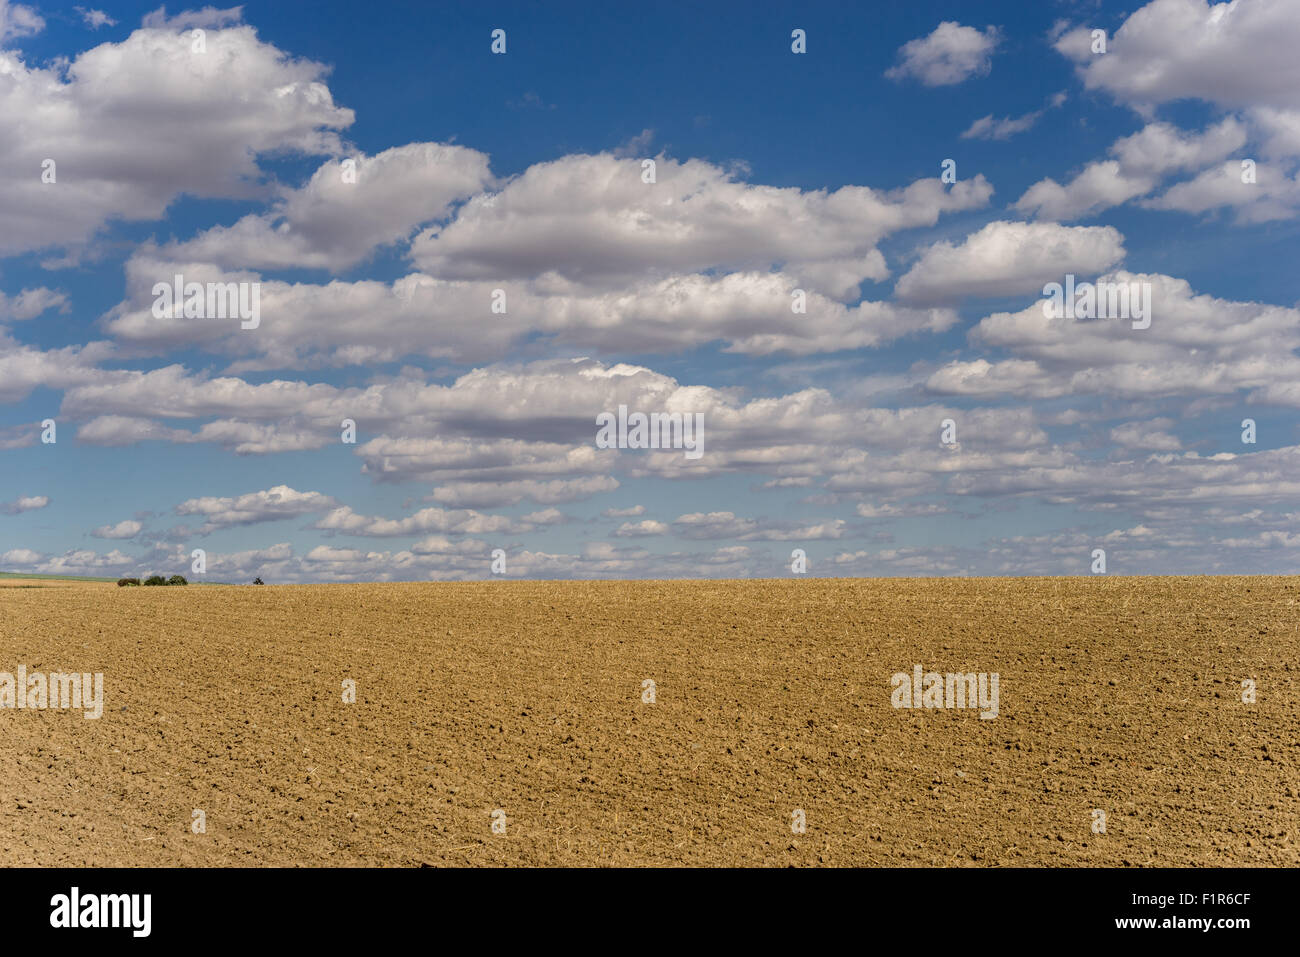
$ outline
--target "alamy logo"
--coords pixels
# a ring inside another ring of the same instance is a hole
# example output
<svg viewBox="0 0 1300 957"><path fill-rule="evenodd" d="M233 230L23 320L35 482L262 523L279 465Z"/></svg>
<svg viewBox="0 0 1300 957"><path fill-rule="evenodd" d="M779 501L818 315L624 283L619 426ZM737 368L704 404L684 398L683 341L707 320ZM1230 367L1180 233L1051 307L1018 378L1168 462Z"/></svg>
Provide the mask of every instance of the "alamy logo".
<svg viewBox="0 0 1300 957"><path fill-rule="evenodd" d="M1043 313L1046 318L1093 319L1132 319L1132 329L1148 329L1151 322L1151 283L1099 281L1095 284L1087 282L1076 283L1074 274L1066 274L1064 284L1052 282L1043 286Z"/></svg>
<svg viewBox="0 0 1300 957"><path fill-rule="evenodd" d="M19 665L16 673L0 672L0 708L42 710L48 708L74 709L84 708L84 719L99 719L103 711L103 673L28 673L25 665Z"/></svg>
<svg viewBox="0 0 1300 957"><path fill-rule="evenodd" d="M998 715L999 673L950 673L924 672L921 664L915 664L911 675L901 672L895 673L890 681L894 689L891 695L891 702L894 708L980 708L980 719L995 719Z"/></svg>
<svg viewBox="0 0 1300 957"><path fill-rule="evenodd" d="M645 449L684 449L686 459L699 459L703 453L704 413L627 413L627 405L619 405L617 414L605 411L596 416L597 433L596 448Z"/></svg>
<svg viewBox="0 0 1300 957"><path fill-rule="evenodd" d="M69 894L55 894L50 901L52 908L49 924L55 928L131 928L135 937L149 937L151 930L151 894L96 894L81 895L78 887L73 886Z"/></svg>
<svg viewBox="0 0 1300 957"><path fill-rule="evenodd" d="M185 282L182 274L176 274L172 283L161 282L154 284L150 293L155 296L151 314L156 318L241 319L241 328L246 330L255 329L260 325L260 282Z"/></svg>

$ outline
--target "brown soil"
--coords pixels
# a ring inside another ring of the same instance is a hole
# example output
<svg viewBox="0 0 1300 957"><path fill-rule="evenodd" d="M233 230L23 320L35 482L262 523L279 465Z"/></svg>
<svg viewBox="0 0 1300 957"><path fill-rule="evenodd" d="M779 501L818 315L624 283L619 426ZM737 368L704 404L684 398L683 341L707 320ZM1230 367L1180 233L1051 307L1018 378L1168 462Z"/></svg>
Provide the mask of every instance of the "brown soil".
<svg viewBox="0 0 1300 957"><path fill-rule="evenodd" d="M104 672L104 717L86 721L79 711L0 709L0 843L8 863L51 865L1300 865L1299 580L1279 577L575 582L153 588L87 584L0 589L0 670ZM983 721L976 710L895 710L889 678L918 664L938 672L998 672L999 717ZM1257 703L1242 702L1242 679L1255 679ZM206 812L206 833L191 832L192 809ZM806 812L807 833L792 833L793 809ZM1106 811L1106 833L1093 834L1093 809ZM656 703L642 703L642 680L655 681ZM492 833L493 810L505 810L506 833ZM356 681L356 703L343 703L343 680Z"/></svg>

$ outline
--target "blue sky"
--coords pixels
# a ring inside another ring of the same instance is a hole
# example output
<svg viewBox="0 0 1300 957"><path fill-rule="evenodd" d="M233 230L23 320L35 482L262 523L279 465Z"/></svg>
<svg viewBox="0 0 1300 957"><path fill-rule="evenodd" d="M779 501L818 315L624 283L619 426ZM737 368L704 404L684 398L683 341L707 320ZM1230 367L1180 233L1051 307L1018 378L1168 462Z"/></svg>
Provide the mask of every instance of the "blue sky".
<svg viewBox="0 0 1300 957"><path fill-rule="evenodd" d="M788 575L797 548L815 575L1087 574L1100 547L1110 574L1296 572L1300 313L1296 312L1300 149L1300 2L1159 0L1150 4L1045 3L600 5L259 3L198 10L0 3L0 570L105 574L187 571L202 548L212 581L487 578L493 549L505 550L507 577L763 577ZM595 416L618 408L704 415L706 453L596 448ZM153 285L174 276L259 286L260 321L154 316ZM1151 291L1151 323L1044 315L1041 288L1066 277ZM342 418L357 421L356 444L340 441ZM806 314L790 310L792 289L810 297ZM511 303L503 316L488 307L497 288ZM489 50L496 28L507 31L504 56ZM792 53L792 30L806 31L806 53ZM57 422L57 442L41 441L44 419Z"/></svg>

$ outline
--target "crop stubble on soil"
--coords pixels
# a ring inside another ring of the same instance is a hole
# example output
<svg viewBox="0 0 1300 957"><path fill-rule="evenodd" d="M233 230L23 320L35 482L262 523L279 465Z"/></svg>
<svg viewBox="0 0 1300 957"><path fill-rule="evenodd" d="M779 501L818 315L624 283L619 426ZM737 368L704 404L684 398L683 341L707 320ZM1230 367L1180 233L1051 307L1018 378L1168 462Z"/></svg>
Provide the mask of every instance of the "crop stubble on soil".
<svg viewBox="0 0 1300 957"><path fill-rule="evenodd" d="M1279 577L573 582L125 588L86 583L0 589L0 670L104 672L105 715L88 721L77 711L0 710L0 843L9 864L78 865L760 864L765 865L1295 865L1300 862L1297 685L1300 582ZM981 721L977 711L893 709L889 676L919 663L928 670L1000 673L999 717ZM1257 681L1258 703L1241 702L1241 679ZM790 831L793 808L806 811L807 834ZM193 808L206 811L207 833L190 832ZM1091 833L1093 808L1106 810L1106 834ZM507 812L506 834L491 833L491 811ZM343 704L341 683L356 680L357 703ZM656 703L642 703L643 679L656 681Z"/></svg>

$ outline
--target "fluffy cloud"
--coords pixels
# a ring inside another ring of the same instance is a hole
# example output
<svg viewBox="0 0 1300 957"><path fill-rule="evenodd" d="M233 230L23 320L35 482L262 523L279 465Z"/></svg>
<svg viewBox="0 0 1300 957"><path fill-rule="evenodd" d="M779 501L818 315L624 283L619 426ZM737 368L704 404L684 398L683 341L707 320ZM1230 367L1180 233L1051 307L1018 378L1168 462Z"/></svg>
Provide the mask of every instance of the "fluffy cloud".
<svg viewBox="0 0 1300 957"><path fill-rule="evenodd" d="M115 373L103 381L70 388L65 394L64 415L124 416L133 407L164 407L180 418L218 416L217 423L238 423L264 431L269 450L277 447L277 435L314 435L337 444L339 422L346 417L357 421L360 440L354 450L364 472L380 483L432 482L431 501L448 508L491 508L531 500L547 506L617 490L620 476L691 479L744 470L796 485L829 478L845 488L932 488L935 475L959 467L952 455L936 446L908 459L904 467L887 468L879 457L892 450L916 449L916 435L930 433L958 410L935 406L891 410L865 408L818 388L744 401L731 391L683 383L647 368L625 364L607 365L589 360L547 360L523 366L494 366L473 370L445 386L403 377L362 389L277 380L256 385L228 377L212 379L189 375L180 367ZM594 444L596 415L619 407L705 415L705 455L696 461L679 451L597 449ZM962 468L993 467L981 454L1018 453L1043 444L1044 436L1027 410L972 410L963 414ZM845 443L845 436L871 436L874 458ZM214 440L209 422L182 441Z"/></svg>
<svg viewBox="0 0 1300 957"><path fill-rule="evenodd" d="M1289 177L1279 165L1260 163L1255 168L1255 182L1244 182L1242 162L1230 161L1219 166L1206 170L1191 180L1175 184L1162 194L1143 203L1146 208L1176 210L1197 214L1225 207L1235 210L1236 220L1243 223L1268 221L1293 217L1300 209L1300 171Z"/></svg>
<svg viewBox="0 0 1300 957"><path fill-rule="evenodd" d="M72 575L95 576L118 574L128 571L135 565L135 559L117 549L101 554L89 549L71 549L60 555L47 555L28 549L14 549L0 555L0 563L18 567L25 571L48 575Z"/></svg>
<svg viewBox="0 0 1300 957"><path fill-rule="evenodd" d="M433 491L432 499L449 505L490 507L509 506L528 500L541 504L573 502L618 489L620 482L611 476L591 476L580 478L547 480L543 481L528 479L512 480L495 480L489 477L482 480L466 481L446 481Z"/></svg>
<svg viewBox="0 0 1300 957"><path fill-rule="evenodd" d="M1016 358L994 362L981 359L950 362L930 376L926 386L936 392L953 395L1016 395L1034 397L1094 394L1132 399L1233 394L1244 390L1251 400L1289 405L1300 403L1300 360L1293 351L1300 346L1300 311L1254 302L1235 302L1195 293L1186 281L1156 274L1132 274L1123 271L1100 277L1099 282L1151 284L1151 324L1149 329L1133 329L1127 319L1078 320L1046 315L1041 300L1018 313L997 313L982 320L970 335L977 344L1010 350Z"/></svg>
<svg viewBox="0 0 1300 957"><path fill-rule="evenodd" d="M153 354L191 346L239 357L231 371L392 362L411 354L464 362L490 361L524 342L540 338L565 346L601 352L677 352L721 341L728 351L748 355L805 354L877 347L909 335L944 331L957 321L954 312L868 301L849 306L814 292L806 292L803 312L793 312L797 279L781 273L676 276L603 293L531 280L509 290L507 315L490 314L495 282L437 280L419 273L388 283L368 281L319 284L263 281L260 288L261 323L253 336L239 330L239 320L154 318L150 291L156 282L171 283L175 273L195 282L239 281L247 276L225 273L209 264L179 263L138 256L128 264L129 300L111 311L105 327L129 351ZM484 322L464 321L480 315Z"/></svg>
<svg viewBox="0 0 1300 957"><path fill-rule="evenodd" d="M856 508L857 515L863 518L871 520L878 520L946 514L950 511L946 506L935 503L913 503L900 505L885 503L881 504L871 503L859 503Z"/></svg>
<svg viewBox="0 0 1300 957"><path fill-rule="evenodd" d="M97 30L104 26L112 26L116 25L117 21L113 19L105 12L97 9L75 6L74 8L82 17L84 23L92 29Z"/></svg>
<svg viewBox="0 0 1300 957"><path fill-rule="evenodd" d="M173 199L182 194L211 198L242 198L257 195L262 174L255 158L273 150L338 154L341 146L334 131L352 123L352 111L334 106L320 64L291 58L258 38L251 26L208 30L205 53L193 52L190 38L169 27L142 27L120 43L101 43L67 63L33 68L12 52L0 52L0 165L15 172L0 180L0 255L84 243L109 219L146 220L161 218ZM55 160L55 183L41 182L44 160ZM0 31L15 22L14 6L0 9Z"/></svg>
<svg viewBox="0 0 1300 957"><path fill-rule="evenodd" d="M1201 169L1220 160L1246 143L1246 130L1238 120L1229 117L1199 134L1187 134L1166 123L1151 123L1138 132L1115 142L1108 151L1117 158L1092 162L1064 186L1049 177L1032 185L1013 206L1022 213L1052 219L1075 219L1094 214L1151 192L1168 175L1175 172Z"/></svg>
<svg viewBox="0 0 1300 957"><path fill-rule="evenodd" d="M174 508L178 515L200 515L206 520L199 533L204 534L221 528L280 520L332 508L337 504L333 498L318 492L300 492L282 485L265 490L234 497L202 497L187 500Z"/></svg>
<svg viewBox="0 0 1300 957"><path fill-rule="evenodd" d="M1091 54L1090 27L1083 26L1065 31L1056 41L1056 49L1074 61L1087 89L1106 90L1125 103L1151 105L1193 97L1228 107L1300 107L1300 62L1293 54L1300 42L1300 19L1288 0L1240 0L1212 5L1204 0L1154 0L1131 14L1109 40L1106 55Z"/></svg>
<svg viewBox="0 0 1300 957"><path fill-rule="evenodd" d="M1074 461L1062 466L1027 468L1023 470L954 476L951 489L958 494L986 496L1036 495L1051 503L1110 508L1120 501L1140 515L1145 508L1178 505L1271 505L1300 493L1300 482L1295 477L1300 460L1300 446L1242 454L1224 452L1205 457L1195 452L1174 452L1120 457L1107 461Z"/></svg>
<svg viewBox="0 0 1300 957"><path fill-rule="evenodd" d="M105 415L96 417L81 425L76 432L78 441L89 445L108 446L125 446L148 440L188 441L192 436L183 430L168 427L157 421L141 417L118 415Z"/></svg>
<svg viewBox="0 0 1300 957"><path fill-rule="evenodd" d="M22 496L11 502L0 503L0 514L6 514L11 515L44 508L48 506L50 499L46 496Z"/></svg>
<svg viewBox="0 0 1300 957"><path fill-rule="evenodd" d="M62 312L67 312L69 307L67 296L63 293L43 287L23 289L17 296L8 296L0 291L0 321L13 320L26 320L34 318L51 309L57 309Z"/></svg>
<svg viewBox="0 0 1300 957"><path fill-rule="evenodd" d="M683 514L672 523L673 531L685 538L700 539L733 539L743 541L810 541L841 538L844 534L846 523L840 519L805 526L793 521L766 522L737 516L728 510L719 512Z"/></svg>
<svg viewBox="0 0 1300 957"><path fill-rule="evenodd" d="M917 302L946 302L968 297L991 297L1038 292L1047 281L1059 281L1065 273L1093 276L1117 264L1124 257L1123 237L1112 227L1066 227L1051 223L998 222L990 223L957 245L942 241L928 248L896 285L896 295Z"/></svg>
<svg viewBox="0 0 1300 957"><path fill-rule="evenodd" d="M51 350L44 350L19 344L0 331L0 402L14 402L22 399L37 387L61 389L93 382L103 376L98 367L98 361L107 355L107 351L93 344L84 347L74 346Z"/></svg>
<svg viewBox="0 0 1300 957"><path fill-rule="evenodd" d="M20 566L33 566L40 562L43 557L40 553L30 549L12 549L0 554L0 563L7 567Z"/></svg>
<svg viewBox="0 0 1300 957"><path fill-rule="evenodd" d="M45 22L33 7L19 3L14 3L9 0L0 0L0 42L33 35L44 29Z"/></svg>
<svg viewBox="0 0 1300 957"><path fill-rule="evenodd" d="M646 510L644 505L638 505L626 508L608 508L602 511L602 516L608 518L613 518L636 517L644 514Z"/></svg>
<svg viewBox="0 0 1300 957"><path fill-rule="evenodd" d="M329 511L313 526L319 529L337 531L360 536L398 536L432 532L461 534L519 533L529 531L535 527L532 522L515 520L502 516L491 516L471 510L447 510L439 508L423 508L401 519L390 519L357 515L350 507L342 506Z"/></svg>
<svg viewBox="0 0 1300 957"><path fill-rule="evenodd" d="M729 351L750 355L805 354L880 346L906 335L942 331L957 321L953 312L866 301L848 307L862 281L889 275L877 243L896 231L934 224L940 215L986 205L992 189L981 175L946 189L936 178L883 194L861 186L829 192L747 185L719 166L660 157L657 183L642 183L640 162L603 153L536 164L494 192L480 193L460 207L450 222L422 231L411 244L412 257L425 270L392 282L260 283L262 322L255 335L236 335L237 321L155 319L152 288L180 274L192 282L258 281L257 273L229 272L227 267L305 265L341 268L361 260L380 244L404 239L414 224L436 216L488 180L486 157L465 148L417 143L361 163L357 184L342 184L336 162L320 167L307 186L284 194L273 213L247 216L233 227L210 230L183 244L142 249L127 264L128 298L107 315L104 327L130 352L152 354L194 346L236 357L231 371L391 362L410 354L466 362L488 361L539 335L562 345L603 352L678 351L721 341ZM505 315L490 312L498 289L508 295ZM792 310L796 290L804 290L806 311Z"/></svg>
<svg viewBox="0 0 1300 957"><path fill-rule="evenodd" d="M386 150L371 158L363 154L347 157L353 163L347 180L340 160L322 164L302 188L282 190L271 212L248 215L230 227L213 227L191 240L165 249L165 254L173 259L208 262L229 268L269 268L302 267L340 271L363 261L378 247L407 239L418 225L446 216L453 203L477 193L491 181L486 155L461 146L434 143L417 143Z"/></svg>
<svg viewBox="0 0 1300 957"><path fill-rule="evenodd" d="M1264 155L1274 158L1286 158L1300 156L1300 110L1288 110L1266 107L1258 107L1248 112L1257 139L1262 141Z"/></svg>
<svg viewBox="0 0 1300 957"><path fill-rule="evenodd" d="M128 539L133 538L139 534L143 527L141 522L133 520L124 520L113 525L105 525L93 529L90 534L94 537L105 539Z"/></svg>
<svg viewBox="0 0 1300 957"><path fill-rule="evenodd" d="M655 520L647 519L639 522L626 522L619 526L613 534L618 537L643 537L664 535L669 532L669 527L666 523Z"/></svg>
<svg viewBox="0 0 1300 957"><path fill-rule="evenodd" d="M909 41L899 51L899 62L884 73L887 77L897 80L915 78L927 86L954 85L974 76L990 72L992 55L1000 40L1000 31L995 27L987 27L983 32L953 21L944 21L929 35Z"/></svg>
<svg viewBox="0 0 1300 957"><path fill-rule="evenodd" d="M537 278L614 290L636 282L689 272L765 270L778 263L805 287L836 299L851 300L863 280L884 278L888 271L876 244L894 231L935 224L940 214L985 206L993 190L981 175L946 188L937 178L916 181L904 189L884 192L848 185L832 192L752 185L738 181L732 172L704 161L657 157L656 183L643 183L640 160L600 154L572 156L532 166L499 190L465 202L449 224L424 231L412 242L411 257L424 272L442 279L483 280L497 285Z"/></svg>
<svg viewBox="0 0 1300 957"><path fill-rule="evenodd" d="M1183 447L1179 439L1167 430L1173 426L1173 420L1166 418L1159 418L1144 422L1135 422L1125 423L1110 430L1110 439L1124 449L1155 451L1177 451Z"/></svg>

